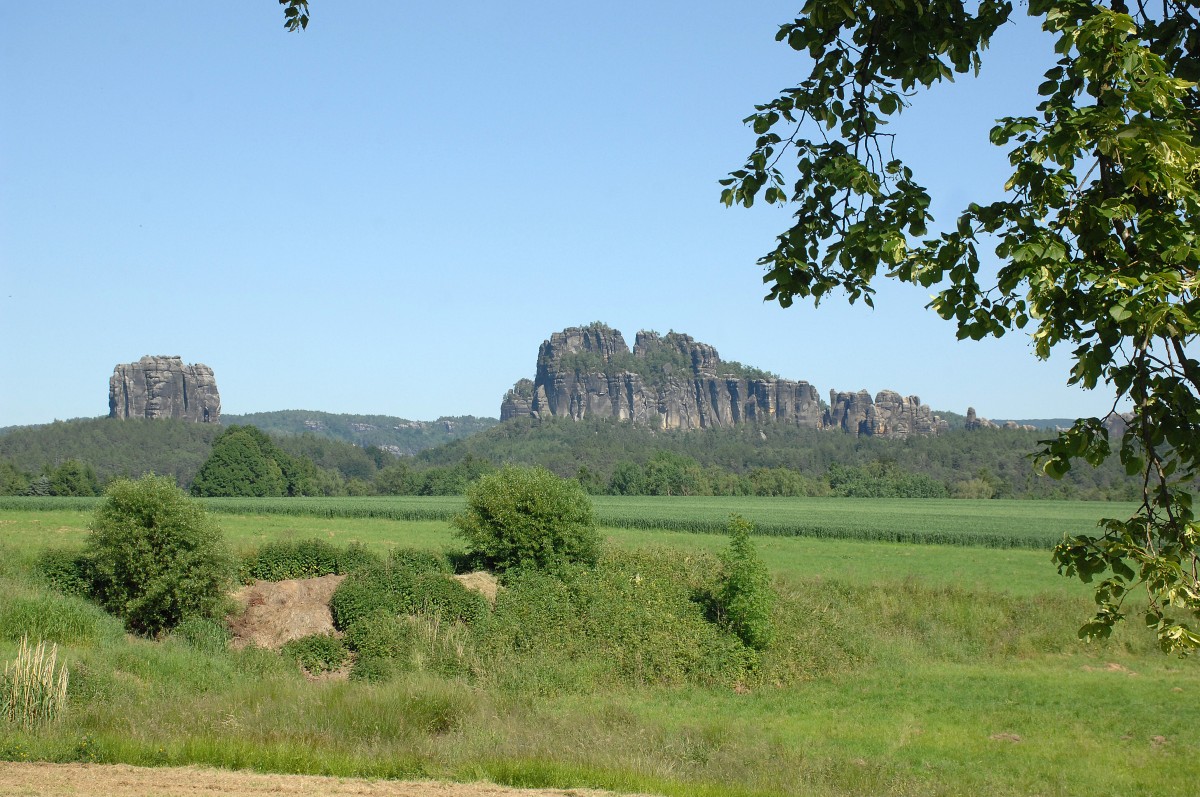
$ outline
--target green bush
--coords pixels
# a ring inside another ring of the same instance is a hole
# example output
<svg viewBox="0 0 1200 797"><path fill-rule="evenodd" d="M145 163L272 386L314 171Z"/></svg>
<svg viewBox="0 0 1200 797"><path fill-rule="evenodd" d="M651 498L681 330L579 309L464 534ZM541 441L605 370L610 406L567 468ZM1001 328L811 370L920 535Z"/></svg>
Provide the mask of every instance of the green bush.
<svg viewBox="0 0 1200 797"><path fill-rule="evenodd" d="M542 467L528 468L509 466L483 477L468 490L466 511L453 517L452 522L473 553L499 571L521 568L541 569L558 567L568 563L595 564L599 554L599 537L590 500L577 481L561 479Z"/></svg>
<svg viewBox="0 0 1200 797"><path fill-rule="evenodd" d="M388 562L391 567L409 570L415 573L444 573L449 574L454 572L450 562L446 555L439 551L406 547L390 550L388 557Z"/></svg>
<svg viewBox="0 0 1200 797"><path fill-rule="evenodd" d="M487 616L489 609L487 601L479 592L469 589L453 578L442 574L423 574L414 580L411 591L411 608L409 613L430 615L437 614L447 621L472 624Z"/></svg>
<svg viewBox="0 0 1200 797"><path fill-rule="evenodd" d="M476 592L469 590L444 572L446 564L444 559L422 561L404 557L398 560L394 559L383 565L366 568L351 574L340 584L331 598L330 608L336 629L347 630L356 620L380 611L393 615L407 615L419 613L439 613L449 621L474 622L486 615L488 608L486 600Z"/></svg>
<svg viewBox="0 0 1200 797"><path fill-rule="evenodd" d="M315 634L286 642L281 649L281 653L285 658L295 660L301 668L313 675L336 670L346 663L349 656L349 652L344 641L331 633Z"/></svg>
<svg viewBox="0 0 1200 797"><path fill-rule="evenodd" d="M564 567L555 572L528 570L514 572L498 598L489 622L480 626L478 646L485 676L497 679L503 688L519 692L544 692L653 684L733 684L744 676L749 657L741 641L708 620L701 597L715 589L718 564L712 557L659 549L630 552L606 551L594 568Z"/></svg>
<svg viewBox="0 0 1200 797"><path fill-rule="evenodd" d="M93 566L94 595L107 610L123 618L128 630L152 636L176 626L185 618L216 615L234 575L234 563L223 543L221 532L199 504L185 496L168 477L148 476L135 481L121 479L112 483L93 517L86 551Z"/></svg>
<svg viewBox="0 0 1200 797"><path fill-rule="evenodd" d="M346 633L346 643L358 653L350 676L353 680L374 681L387 680L401 672L430 671L450 676L460 674L468 670L473 659L474 647L471 631L464 623L451 619L439 611L409 615L394 615L382 609L355 621Z"/></svg>
<svg viewBox="0 0 1200 797"><path fill-rule="evenodd" d="M774 599L769 575L765 565L759 558L749 535L753 528L752 524L738 515L732 515L729 524L730 544L721 557L723 567L716 596L721 616L731 630L750 648L761 651L769 645L775 634L771 615Z"/></svg>
<svg viewBox="0 0 1200 797"><path fill-rule="evenodd" d="M345 633L345 643L357 653L358 661L370 658L387 658L396 659L406 657L411 650L414 643L413 627L410 623L404 622L402 617L384 609L377 609L353 621Z"/></svg>
<svg viewBox="0 0 1200 797"><path fill-rule="evenodd" d="M318 577L331 574L343 574L381 563L381 558L358 543L342 548L320 539L271 542L244 558L241 571L244 580L258 579L269 581Z"/></svg>
<svg viewBox="0 0 1200 797"><path fill-rule="evenodd" d="M69 595L87 596L91 593L92 567L89 557L82 550L65 548L47 548L40 553L35 562L35 570L53 590Z"/></svg>

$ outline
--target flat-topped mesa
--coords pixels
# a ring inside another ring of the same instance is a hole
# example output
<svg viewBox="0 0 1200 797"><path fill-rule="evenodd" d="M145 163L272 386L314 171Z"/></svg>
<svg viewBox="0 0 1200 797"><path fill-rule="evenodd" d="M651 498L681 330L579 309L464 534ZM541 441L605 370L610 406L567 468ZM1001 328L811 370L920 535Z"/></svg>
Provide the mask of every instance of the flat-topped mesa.
<svg viewBox="0 0 1200 797"><path fill-rule="evenodd" d="M212 369L204 364L184 364L180 356L144 356L137 363L116 365L109 386L109 416L116 418L176 418L195 422L220 423L220 398Z"/></svg>
<svg viewBox="0 0 1200 797"><path fill-rule="evenodd" d="M943 433L949 430L949 424L937 415L916 396L904 397L894 391L884 390L878 392L873 401L866 389L855 393L830 390L829 407L824 416L824 427L829 428L838 428L857 435L865 435L901 439L911 436L929 436Z"/></svg>
<svg viewBox="0 0 1200 797"><path fill-rule="evenodd" d="M817 392L809 383L785 380L733 363L722 362L716 349L681 333L638 332L631 352L621 332L599 323L583 327L573 327L554 334L540 346L535 381L521 380L505 395L501 408L501 420L530 415L535 417L610 418L647 423L666 429L689 429L728 426L748 421L780 421L816 429L822 426L822 410Z"/></svg>

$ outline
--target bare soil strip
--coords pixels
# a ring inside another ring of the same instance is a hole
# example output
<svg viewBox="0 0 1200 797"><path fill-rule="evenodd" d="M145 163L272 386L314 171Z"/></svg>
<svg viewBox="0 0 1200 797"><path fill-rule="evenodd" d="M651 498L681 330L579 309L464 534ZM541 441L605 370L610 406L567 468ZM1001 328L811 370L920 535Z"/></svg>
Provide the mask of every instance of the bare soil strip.
<svg viewBox="0 0 1200 797"><path fill-rule="evenodd" d="M202 795L224 795L228 797L288 796L337 797L610 797L613 793L595 790L515 789L485 783L463 784L428 781L393 781L294 775L277 775L193 767L171 768L147 768L122 765L23 763L0 763L0 795L28 797L191 797Z"/></svg>

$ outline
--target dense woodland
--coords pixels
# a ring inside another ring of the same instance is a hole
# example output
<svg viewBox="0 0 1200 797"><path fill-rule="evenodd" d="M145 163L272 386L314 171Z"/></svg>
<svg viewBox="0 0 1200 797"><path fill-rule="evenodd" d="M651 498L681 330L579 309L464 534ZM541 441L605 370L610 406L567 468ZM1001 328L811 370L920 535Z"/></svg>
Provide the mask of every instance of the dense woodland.
<svg viewBox="0 0 1200 797"><path fill-rule="evenodd" d="M387 415L340 414L303 410L284 410L240 415L222 415L224 426L249 424L273 435L302 435L308 432L318 437L350 442L362 448L377 447L402 455L413 455L422 450L486 430L497 423L497 419L472 416L443 416L434 421L414 421Z"/></svg>
<svg viewBox="0 0 1200 797"><path fill-rule="evenodd" d="M472 481L504 464L542 465L562 476L575 478L592 494L907 497L1132 499L1138 486L1114 461L1097 468L1075 468L1059 481L1039 474L1028 456L1047 432L956 429L940 437L885 440L772 424L683 432L668 432L610 420L587 421L516 419L409 456L400 456L375 446L360 446L309 431L302 434L269 434L252 424L216 426L175 421L124 421L98 417L9 430L0 435L0 494L95 495L113 478L153 473L170 476L197 495L274 496L301 495L460 495Z"/></svg>

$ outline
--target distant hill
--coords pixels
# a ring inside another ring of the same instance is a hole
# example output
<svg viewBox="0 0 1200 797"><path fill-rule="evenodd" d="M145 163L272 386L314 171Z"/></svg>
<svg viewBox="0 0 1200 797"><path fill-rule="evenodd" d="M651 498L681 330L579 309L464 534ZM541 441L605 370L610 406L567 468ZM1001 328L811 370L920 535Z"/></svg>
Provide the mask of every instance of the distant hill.
<svg viewBox="0 0 1200 797"><path fill-rule="evenodd" d="M287 453L311 458L320 468L338 472L343 479L368 479L397 456L410 456L424 449L458 440L496 425L496 419L450 416L427 423L380 415L341 415L311 411L282 411L241 415L223 415L221 425L168 418L152 419L83 418L46 424L0 428L0 460L31 476L55 468L71 458L92 467L102 483L119 476L138 476L151 472L172 477L183 486L188 486L211 452L213 439L231 425L253 425L273 436Z"/></svg>
<svg viewBox="0 0 1200 797"><path fill-rule="evenodd" d="M102 417L69 420L34 426L7 427L0 430L0 461L6 461L27 473L38 473L44 468L54 468L69 458L79 460L91 466L102 481L121 476L138 476L149 472L171 476L181 483L187 484L210 454L212 441L223 429L219 424L196 423L179 419L119 419Z"/></svg>
<svg viewBox="0 0 1200 797"><path fill-rule="evenodd" d="M470 416L446 416L433 421L413 421L397 417L381 415L338 414L304 410L284 410L240 415L223 414L222 421L223 425L250 424L274 435L301 435L307 433L317 436L351 443L364 448L374 446L398 456L411 456L423 450L457 440L491 428L499 422L495 419Z"/></svg>

